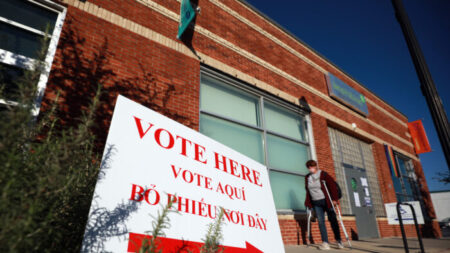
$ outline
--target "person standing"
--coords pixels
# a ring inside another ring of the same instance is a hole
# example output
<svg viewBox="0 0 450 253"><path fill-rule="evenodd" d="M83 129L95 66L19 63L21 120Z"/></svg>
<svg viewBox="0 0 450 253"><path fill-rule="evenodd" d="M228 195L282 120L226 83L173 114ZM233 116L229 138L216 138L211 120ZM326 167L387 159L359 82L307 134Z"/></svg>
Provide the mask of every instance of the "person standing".
<svg viewBox="0 0 450 253"><path fill-rule="evenodd" d="M327 173L319 169L316 161L310 160L305 164L309 171L305 179L306 197L305 202L305 206L315 211L318 220L320 233L323 243L318 248L322 250L328 250L330 249L326 227L325 222L325 212L326 212L336 240L340 249L344 248L341 238L339 225L334 211L332 206L332 202L338 208L339 193L337 184L333 178ZM328 189L331 199L328 196L324 184L325 183Z"/></svg>

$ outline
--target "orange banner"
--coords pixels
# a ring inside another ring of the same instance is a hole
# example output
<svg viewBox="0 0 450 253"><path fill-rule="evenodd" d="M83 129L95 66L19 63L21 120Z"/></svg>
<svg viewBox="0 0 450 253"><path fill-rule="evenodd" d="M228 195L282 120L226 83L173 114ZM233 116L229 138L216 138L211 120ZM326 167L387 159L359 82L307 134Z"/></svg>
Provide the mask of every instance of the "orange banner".
<svg viewBox="0 0 450 253"><path fill-rule="evenodd" d="M409 122L408 125L409 131L411 135L413 142L415 148L416 154L426 153L427 152L431 152L431 148L427 137L425 131L423 124L421 120L415 120L417 121Z"/></svg>

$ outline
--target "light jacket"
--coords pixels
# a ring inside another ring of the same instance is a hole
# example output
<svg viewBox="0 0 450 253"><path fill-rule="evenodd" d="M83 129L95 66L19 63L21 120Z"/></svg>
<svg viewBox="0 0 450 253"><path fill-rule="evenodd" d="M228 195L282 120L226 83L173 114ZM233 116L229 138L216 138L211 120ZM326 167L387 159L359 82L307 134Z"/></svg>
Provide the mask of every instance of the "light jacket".
<svg viewBox="0 0 450 253"><path fill-rule="evenodd" d="M331 197L331 199L336 201L339 200L338 193L337 185L335 181L329 174L322 170L321 172L320 179L321 188L324 194L326 201L327 206L328 208L332 208L332 206L329 198L325 188L323 180L325 182ZM309 173L305 178L306 197L305 202L305 206L309 208L312 208L312 201L308 186L308 179L310 175L311 177L311 173Z"/></svg>

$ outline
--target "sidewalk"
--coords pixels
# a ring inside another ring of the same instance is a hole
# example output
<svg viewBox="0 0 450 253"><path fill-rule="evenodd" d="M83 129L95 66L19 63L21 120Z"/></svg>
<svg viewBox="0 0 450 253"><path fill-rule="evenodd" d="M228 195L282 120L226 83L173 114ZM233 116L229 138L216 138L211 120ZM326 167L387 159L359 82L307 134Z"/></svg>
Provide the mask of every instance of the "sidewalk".
<svg viewBox="0 0 450 253"><path fill-rule="evenodd" d="M402 238L385 238L381 239L371 239L355 241L352 241L352 249L347 248L339 250L335 244L331 244L332 249L324 252L337 253L351 252L354 253L383 253L387 252L398 253L403 253L405 252ZM423 239L425 251L427 253L437 253L450 252L450 238L445 238L443 239ZM287 245L285 247L286 253L314 253L323 252L317 249L318 245L311 245L308 247L304 245L295 246ZM417 239L408 239L408 245L411 253L414 252L420 252L420 247ZM346 248L348 246L347 242L345 244Z"/></svg>

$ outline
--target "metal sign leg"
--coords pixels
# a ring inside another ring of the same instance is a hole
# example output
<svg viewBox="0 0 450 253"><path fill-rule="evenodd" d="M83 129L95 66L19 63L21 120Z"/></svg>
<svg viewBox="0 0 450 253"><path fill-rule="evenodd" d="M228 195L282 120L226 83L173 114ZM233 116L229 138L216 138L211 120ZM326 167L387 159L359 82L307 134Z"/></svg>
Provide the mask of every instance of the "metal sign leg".
<svg viewBox="0 0 450 253"><path fill-rule="evenodd" d="M420 245L421 253L425 253L422 238L420 232L419 226L414 208L411 204L407 203L398 202L396 206L397 211L397 215L399 222L400 227L405 250L406 253L409 253L409 249L406 235L403 222L403 219L401 215L400 208L401 205L406 205L410 207L412 211L413 217L414 222L418 239Z"/></svg>

